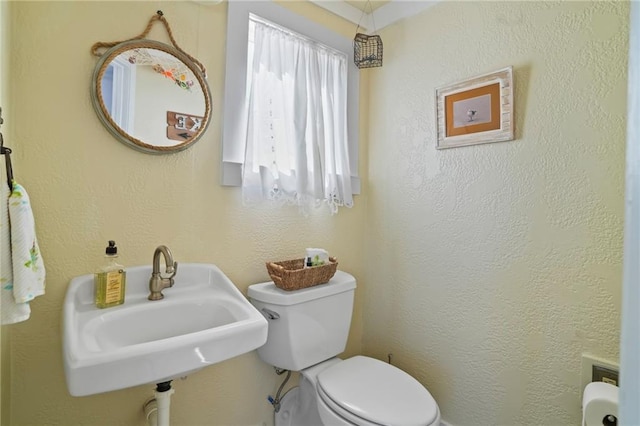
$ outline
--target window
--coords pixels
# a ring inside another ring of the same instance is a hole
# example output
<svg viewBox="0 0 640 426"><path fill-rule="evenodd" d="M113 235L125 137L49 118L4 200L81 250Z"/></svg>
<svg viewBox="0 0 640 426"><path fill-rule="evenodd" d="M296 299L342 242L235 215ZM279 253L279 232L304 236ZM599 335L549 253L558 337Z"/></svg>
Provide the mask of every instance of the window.
<svg viewBox="0 0 640 426"><path fill-rule="evenodd" d="M110 115L116 124L127 133L132 134L133 130L135 103L135 92L136 68L120 57L116 57L108 66L103 76L102 83L102 91L104 103Z"/></svg>
<svg viewBox="0 0 640 426"><path fill-rule="evenodd" d="M229 9L226 80L225 85L223 152L223 185L242 185L244 199L270 198L286 200L302 206L324 201L336 212L338 205L351 205L351 194L360 192L357 171L358 76L356 67L350 61L351 41L272 3L229 2Z"/></svg>

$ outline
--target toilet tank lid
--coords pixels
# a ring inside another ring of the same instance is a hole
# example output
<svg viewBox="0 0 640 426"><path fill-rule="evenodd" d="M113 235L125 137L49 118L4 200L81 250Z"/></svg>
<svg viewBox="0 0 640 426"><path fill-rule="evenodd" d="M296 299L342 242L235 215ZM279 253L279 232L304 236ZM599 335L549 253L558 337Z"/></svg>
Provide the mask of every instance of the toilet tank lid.
<svg viewBox="0 0 640 426"><path fill-rule="evenodd" d="M290 291L286 291L279 288L271 281L252 285L248 287L248 297L257 301L279 305L292 305L356 289L356 281L354 277L348 273L338 270L328 283L318 285L302 289Z"/></svg>

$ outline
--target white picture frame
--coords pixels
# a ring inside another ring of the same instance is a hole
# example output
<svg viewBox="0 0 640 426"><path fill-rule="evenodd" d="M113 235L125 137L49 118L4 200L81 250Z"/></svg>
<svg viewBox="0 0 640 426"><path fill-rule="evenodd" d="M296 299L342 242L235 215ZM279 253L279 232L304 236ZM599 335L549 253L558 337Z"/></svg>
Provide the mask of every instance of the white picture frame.
<svg viewBox="0 0 640 426"><path fill-rule="evenodd" d="M479 144L514 140L513 81L513 68L509 66L500 70L468 79L457 83L436 89L436 103L437 149L442 149Z"/></svg>

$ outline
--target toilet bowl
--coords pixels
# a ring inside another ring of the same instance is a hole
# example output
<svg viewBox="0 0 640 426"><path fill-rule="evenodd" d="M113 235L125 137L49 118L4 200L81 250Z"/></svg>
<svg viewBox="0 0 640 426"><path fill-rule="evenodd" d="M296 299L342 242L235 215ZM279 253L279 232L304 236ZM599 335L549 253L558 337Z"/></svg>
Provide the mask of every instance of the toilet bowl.
<svg viewBox="0 0 640 426"><path fill-rule="evenodd" d="M439 425L440 420L439 408L430 393L413 377L399 369L376 359L363 356L355 356L334 365L322 371L317 377L318 410L324 425L421 425Z"/></svg>
<svg viewBox="0 0 640 426"><path fill-rule="evenodd" d="M411 376L399 369L376 359L362 356L356 356L343 361L336 357L301 371L300 385L290 390L282 399L280 409L275 415L275 426L324 425L350 425L369 426L392 425L420 425L439 426L441 418L438 406L428 391Z"/></svg>
<svg viewBox="0 0 640 426"><path fill-rule="evenodd" d="M300 372L300 385L290 390L282 399L280 409L275 415L276 426L356 425L361 426L397 425L402 426L440 426L440 413L437 403L426 388L410 375L396 367L376 359L364 356L356 356L343 360L336 357L345 349L352 313L354 292L356 285L354 276L339 270L328 283L295 291L283 291L270 282L249 286L248 293L250 301L265 315L269 322L267 343L257 350L262 361L281 369Z"/></svg>

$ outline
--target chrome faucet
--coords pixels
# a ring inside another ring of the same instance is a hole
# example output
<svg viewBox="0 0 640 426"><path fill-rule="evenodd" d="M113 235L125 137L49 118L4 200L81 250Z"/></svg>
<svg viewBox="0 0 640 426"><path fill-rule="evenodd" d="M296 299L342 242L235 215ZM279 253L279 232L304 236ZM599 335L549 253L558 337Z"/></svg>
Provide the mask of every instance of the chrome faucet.
<svg viewBox="0 0 640 426"><path fill-rule="evenodd" d="M150 293L148 297L149 300L160 300L164 298L162 291L164 289L173 286L178 264L173 259L171 252L168 247L160 244L155 250L153 257L153 269L151 277L149 281L149 287ZM160 273L160 257L161 253L165 259L165 273L172 274L167 277L162 277Z"/></svg>

